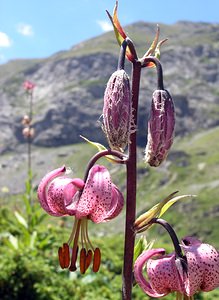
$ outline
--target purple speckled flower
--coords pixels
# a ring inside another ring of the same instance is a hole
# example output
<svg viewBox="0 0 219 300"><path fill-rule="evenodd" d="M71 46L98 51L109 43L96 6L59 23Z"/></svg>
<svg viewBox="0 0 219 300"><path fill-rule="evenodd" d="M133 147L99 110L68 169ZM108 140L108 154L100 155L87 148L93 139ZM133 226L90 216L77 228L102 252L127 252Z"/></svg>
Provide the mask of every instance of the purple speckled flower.
<svg viewBox="0 0 219 300"><path fill-rule="evenodd" d="M150 118L148 124L148 139L145 152L145 161L149 163L150 165L155 167L159 166L166 157L171 146L173 142L174 129L175 125L175 116L173 100L167 90L156 90L153 94L151 107L151 111Z"/></svg>
<svg viewBox="0 0 219 300"><path fill-rule="evenodd" d="M123 151L127 145L129 141L130 130L131 124L131 96L129 78L127 74L124 70L118 70L112 74L107 84L104 96L103 119L103 130L106 135L110 148L114 150Z"/></svg>
<svg viewBox="0 0 219 300"><path fill-rule="evenodd" d="M64 216L66 215L75 216L75 221L71 235L68 242L63 244L63 246L59 248L59 260L61 268L69 268L70 272L76 270L76 263L78 251L79 237L81 240L82 247L80 255L80 269L81 273L85 273L91 262L93 257L93 271L97 272L100 265L100 252L99 248L94 248L90 241L87 228L89 219L96 223L105 222L116 217L122 210L124 203L124 199L122 194L112 182L108 171L104 166L96 165L90 169L86 182L79 178L72 179L65 176L65 167L59 168L47 174L42 180L38 188L38 199L43 209L49 214L55 216ZM71 243L73 243L72 251L69 247Z"/></svg>
<svg viewBox="0 0 219 300"><path fill-rule="evenodd" d="M162 297L174 291L186 296L191 297L197 292L201 291L205 291L205 292L213 290L219 286L219 253L215 248L208 244L202 243L194 237L187 237L182 240L182 244L181 246L184 251L187 261L188 269L187 273L183 272L181 266L177 261L175 252L169 255L165 255L165 249L153 249L143 252L138 258L135 263L134 268L135 279L144 292L150 296L156 298ZM147 266L148 282L143 275L143 269L145 265ZM151 258L156 257L156 260Z"/></svg>

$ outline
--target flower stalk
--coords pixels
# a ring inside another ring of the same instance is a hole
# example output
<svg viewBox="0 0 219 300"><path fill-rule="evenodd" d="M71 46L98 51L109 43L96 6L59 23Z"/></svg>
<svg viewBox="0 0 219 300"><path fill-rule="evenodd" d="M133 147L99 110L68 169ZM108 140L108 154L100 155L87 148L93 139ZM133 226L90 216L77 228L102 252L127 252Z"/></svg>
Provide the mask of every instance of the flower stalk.
<svg viewBox="0 0 219 300"><path fill-rule="evenodd" d="M129 157L127 163L127 185L126 208L126 212L125 235L124 253L123 276L122 299L127 300L131 299L133 279L132 266L134 251L135 235L133 229L133 225L135 221L136 215L136 180L137 168L136 137L137 135L135 130L130 136L129 153ZM141 62L137 61L133 63L132 72L132 100L133 122L134 126L138 125L137 124L138 106L139 92L140 86L141 66Z"/></svg>
<svg viewBox="0 0 219 300"><path fill-rule="evenodd" d="M32 199L32 148L32 143L34 135L34 128L32 127L33 111L33 91L35 86L36 85L29 81L25 81L23 84L23 87L25 91L27 100L29 103L29 108L28 115L25 115L22 120L22 123L24 127L22 132L23 136L27 139L27 189L30 206L33 206Z"/></svg>

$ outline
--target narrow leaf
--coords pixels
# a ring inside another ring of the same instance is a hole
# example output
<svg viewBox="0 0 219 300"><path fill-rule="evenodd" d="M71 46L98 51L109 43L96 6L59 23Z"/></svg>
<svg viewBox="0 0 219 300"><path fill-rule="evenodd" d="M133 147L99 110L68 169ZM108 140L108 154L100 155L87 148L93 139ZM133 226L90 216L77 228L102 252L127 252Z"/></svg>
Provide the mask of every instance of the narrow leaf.
<svg viewBox="0 0 219 300"><path fill-rule="evenodd" d="M168 39L167 38L162 40L157 44L155 51L154 56L159 59L160 59L160 49L161 45L167 41Z"/></svg>
<svg viewBox="0 0 219 300"><path fill-rule="evenodd" d="M175 203L180 200L186 199L194 197L196 197L196 195L183 195L175 197L174 198L170 200L162 207L160 211L159 216L160 217Z"/></svg>
<svg viewBox="0 0 219 300"><path fill-rule="evenodd" d="M143 57L144 58L150 55L153 55L157 46L159 38L160 30L159 26L157 23L157 28L155 37L150 47L147 51Z"/></svg>
<svg viewBox="0 0 219 300"><path fill-rule="evenodd" d="M21 214L17 211L14 212L16 218L18 222L26 228L28 228L28 225L26 221Z"/></svg>
<svg viewBox="0 0 219 300"><path fill-rule="evenodd" d="M35 242L37 237L37 231L33 231L32 235L31 233L30 244L30 248L33 249L34 247Z"/></svg>
<svg viewBox="0 0 219 300"><path fill-rule="evenodd" d="M106 11L109 18L113 26L115 34L117 40L119 45L121 46L121 45L126 38L127 36L120 23L118 17L117 13L118 5L118 1L116 1L116 2L113 13L113 18L108 11ZM134 57L129 48L128 46L126 49L126 56L130 62L134 60Z"/></svg>
<svg viewBox="0 0 219 300"><path fill-rule="evenodd" d="M98 152L105 151L103 150L108 150L105 146L99 143L91 141L83 136L81 134L80 137L90 144L98 149ZM117 163L117 160L111 155L106 155L105 158L109 161L115 163Z"/></svg>

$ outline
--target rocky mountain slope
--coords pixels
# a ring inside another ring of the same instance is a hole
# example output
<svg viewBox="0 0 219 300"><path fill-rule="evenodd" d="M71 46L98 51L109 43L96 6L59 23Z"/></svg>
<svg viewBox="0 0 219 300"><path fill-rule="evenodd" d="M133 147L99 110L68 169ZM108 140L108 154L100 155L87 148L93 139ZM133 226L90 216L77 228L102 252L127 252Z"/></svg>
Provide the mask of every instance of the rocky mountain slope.
<svg viewBox="0 0 219 300"><path fill-rule="evenodd" d="M100 119L102 107L102 102L105 85L109 77L116 67L119 48L115 40L113 32L105 34L77 45L68 51L63 51L43 60L16 60L0 66L0 103L1 107L0 118L0 153L11 150L24 141L21 132L20 120L28 110L28 104L22 89L22 82L27 79L35 83L36 87L34 93L34 125L36 132L34 143L36 145L54 147L79 142L79 133L95 140L105 141L100 128ZM161 59L164 70L165 86L171 93L175 100L177 116L177 125L176 134L184 135L189 132L211 127L219 124L219 118L218 114L219 108L219 66L218 62L219 52L219 24L179 22L172 25L160 24L162 37L166 37L170 40L163 46ZM146 140L145 129L150 103L152 91L156 86L155 70L144 70L141 82L139 132L139 144L144 145ZM126 27L129 36L135 41L140 57L155 35L156 24L140 22ZM130 73L130 66L127 62L127 69Z"/></svg>
<svg viewBox="0 0 219 300"><path fill-rule="evenodd" d="M28 103L22 87L23 80L29 80L37 84L34 93L34 114L33 118L36 135L33 142L35 147L51 147L62 146L80 142L79 134L83 135L93 140L105 143L105 139L101 129L101 117L105 85L112 72L116 70L119 48L112 31L75 46L67 51L63 51L45 59L25 60L16 60L0 66L0 135L1 171L2 175L7 168L11 170L16 169L15 165L19 162L19 169L25 155L25 141L21 133L22 131L21 119L28 111ZM171 93L175 101L177 122L176 135L181 136L193 133L219 125L219 24L180 22L172 25L160 24L161 32L161 38L169 38L168 42L163 45L161 59L164 71L165 86ZM146 127L152 92L156 87L156 74L154 69L144 69L142 74L140 100L138 135L138 144L144 147L146 143ZM155 36L156 24L139 22L126 27L128 34L136 44L137 51L141 57ZM46 162L42 155L38 154L35 159L36 167ZM129 74L131 66L127 61L126 68Z"/></svg>

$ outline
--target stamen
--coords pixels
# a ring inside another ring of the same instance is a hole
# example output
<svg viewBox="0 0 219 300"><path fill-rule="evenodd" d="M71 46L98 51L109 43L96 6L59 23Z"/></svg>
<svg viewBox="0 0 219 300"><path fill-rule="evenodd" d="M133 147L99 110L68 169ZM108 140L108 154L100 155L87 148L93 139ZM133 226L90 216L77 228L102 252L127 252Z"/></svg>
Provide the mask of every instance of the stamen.
<svg viewBox="0 0 219 300"><path fill-rule="evenodd" d="M81 224L81 220L78 220L76 219L75 223L77 223L77 226L74 238L74 242L72 251L71 264L69 268L70 271L74 271L78 268L76 268L76 263L78 251L78 241L80 230Z"/></svg>
<svg viewBox="0 0 219 300"><path fill-rule="evenodd" d="M66 243L64 243L63 246L63 254L64 264L64 268L68 268L70 264L70 252L69 245Z"/></svg>
<svg viewBox="0 0 219 300"><path fill-rule="evenodd" d="M85 218L81 220L82 224L81 222L81 240L82 248L86 248L86 250L88 250L88 246L86 236L87 219L88 218Z"/></svg>
<svg viewBox="0 0 219 300"><path fill-rule="evenodd" d="M59 263L61 268L64 269L65 268L64 255L63 247L59 247L58 252Z"/></svg>
<svg viewBox="0 0 219 300"><path fill-rule="evenodd" d="M76 266L76 262L78 253L78 249L79 249L77 245L75 252L74 250L74 253L72 253L71 262L70 266L69 267L69 271L73 272L76 271L77 267Z"/></svg>
<svg viewBox="0 0 219 300"><path fill-rule="evenodd" d="M78 222L78 219L75 219L72 230L71 234L67 243L69 246L70 244L74 238L77 226Z"/></svg>
<svg viewBox="0 0 219 300"><path fill-rule="evenodd" d="M86 260L85 271L86 273L86 271L90 265L92 260L93 254L92 255L92 251L93 250L89 249L86 256Z"/></svg>
<svg viewBox="0 0 219 300"><path fill-rule="evenodd" d="M93 272L98 272L100 266L101 260L101 253L99 248L96 248L94 251L93 266Z"/></svg>
<svg viewBox="0 0 219 300"><path fill-rule="evenodd" d="M86 249L84 248L82 248L80 252L80 270L81 274L84 274L86 270L86 255L87 257L86 253Z"/></svg>
<svg viewBox="0 0 219 300"><path fill-rule="evenodd" d="M86 240L89 244L91 248L93 251L94 252L95 252L94 248L89 238L88 233L88 223L87 219L85 219L86 221L85 226L84 230L85 228L85 236Z"/></svg>

